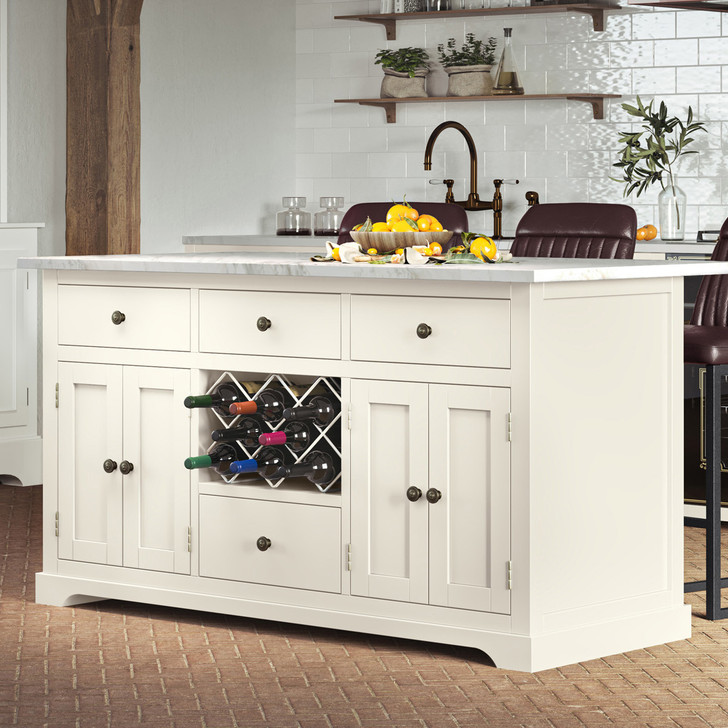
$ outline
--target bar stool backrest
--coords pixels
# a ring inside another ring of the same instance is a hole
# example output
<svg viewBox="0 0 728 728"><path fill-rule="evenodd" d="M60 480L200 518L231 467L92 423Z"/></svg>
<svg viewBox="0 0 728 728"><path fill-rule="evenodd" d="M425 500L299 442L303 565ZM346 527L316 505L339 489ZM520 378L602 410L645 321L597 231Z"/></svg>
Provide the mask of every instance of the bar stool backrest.
<svg viewBox="0 0 728 728"><path fill-rule="evenodd" d="M518 225L515 238L510 250L514 256L524 257L633 259L637 225L636 213L630 206L619 204L595 203L551 203L535 205L527 210Z"/></svg>
<svg viewBox="0 0 728 728"><path fill-rule="evenodd" d="M704 276L699 289L690 323L695 325L710 326L728 326L728 275ZM728 218L723 224L711 258L715 261L728 261Z"/></svg>

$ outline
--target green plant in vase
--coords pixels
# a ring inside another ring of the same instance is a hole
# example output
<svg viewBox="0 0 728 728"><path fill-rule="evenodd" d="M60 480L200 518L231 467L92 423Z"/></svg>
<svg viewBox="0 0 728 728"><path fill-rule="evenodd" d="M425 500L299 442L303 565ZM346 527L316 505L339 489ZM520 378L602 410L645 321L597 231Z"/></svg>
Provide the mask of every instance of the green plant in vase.
<svg viewBox="0 0 728 728"><path fill-rule="evenodd" d="M378 51L375 57L375 64L380 65L385 69L389 69L399 73L405 73L412 79L418 70L428 70L429 55L424 49L416 47L406 47L399 49L388 49Z"/></svg>
<svg viewBox="0 0 728 728"><path fill-rule="evenodd" d="M438 48L440 62L448 76L447 96L486 96L492 94L493 84L490 72L495 59L496 38L491 37L486 41L476 38L472 32L465 35L465 43L458 49L454 38L449 38L446 45L440 44Z"/></svg>
<svg viewBox="0 0 728 728"><path fill-rule="evenodd" d="M658 111L654 110L654 98L645 106L638 95L636 107L626 103L621 106L628 114L641 120L641 130L634 132L620 132L619 142L624 145L620 151L620 160L613 165L622 171L622 177L612 179L625 183L624 192L625 197L635 192L638 197L657 181L663 187L658 197L661 235L662 240L683 240L685 231L685 196L677 184L675 166L678 159L684 155L697 153L697 150L686 149L694 140L693 134L700 131L706 131L702 123L694 121L692 108L688 107L687 119L683 121L675 116L669 116L665 103L661 101Z"/></svg>
<svg viewBox="0 0 728 728"><path fill-rule="evenodd" d="M426 97L425 82L430 69L428 65L429 55L423 48L413 47L407 47L399 49L378 51L375 57L375 64L382 66L384 74L380 94L381 98L399 98Z"/></svg>

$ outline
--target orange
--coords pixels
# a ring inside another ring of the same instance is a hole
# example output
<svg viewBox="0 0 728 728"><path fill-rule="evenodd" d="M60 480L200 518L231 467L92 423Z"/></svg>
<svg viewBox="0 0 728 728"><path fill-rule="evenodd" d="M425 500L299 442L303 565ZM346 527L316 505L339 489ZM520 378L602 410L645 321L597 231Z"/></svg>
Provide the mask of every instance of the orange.
<svg viewBox="0 0 728 728"><path fill-rule="evenodd" d="M652 240L656 237L658 232L656 227L651 224L647 224L649 225L644 226L645 234L645 240Z"/></svg>
<svg viewBox="0 0 728 728"><path fill-rule="evenodd" d="M433 256L434 255L438 255L442 254L442 247L439 243L433 242L435 243L431 243L429 247L431 248Z"/></svg>
<svg viewBox="0 0 728 728"><path fill-rule="evenodd" d="M372 224L372 232L388 232L390 229L386 222L377 222Z"/></svg>
<svg viewBox="0 0 728 728"><path fill-rule="evenodd" d="M491 238L487 237L476 237L470 244L470 252L478 257L485 262L485 258L494 259L497 253L497 246Z"/></svg>
<svg viewBox="0 0 728 728"><path fill-rule="evenodd" d="M392 227L394 223L404 218L413 220L417 220L419 216L418 212L408 204L396 204L389 208L386 217L386 221L390 228Z"/></svg>
<svg viewBox="0 0 728 728"><path fill-rule="evenodd" d="M443 231L443 227L441 223L436 220L431 223L430 227L430 231L436 232L440 232Z"/></svg>
<svg viewBox="0 0 728 728"><path fill-rule="evenodd" d="M339 249L340 248L336 247L332 249L332 258L337 261L341 261Z"/></svg>
<svg viewBox="0 0 728 728"><path fill-rule="evenodd" d="M417 220L417 225L419 230L423 232L429 231L430 227L431 221L428 215L420 215Z"/></svg>
<svg viewBox="0 0 728 728"><path fill-rule="evenodd" d="M636 239L639 240L644 240L646 239L647 231L645 227L640 227L636 232Z"/></svg>
<svg viewBox="0 0 728 728"><path fill-rule="evenodd" d="M367 254L370 255L377 255L378 253L378 249L376 248L370 248L367 250Z"/></svg>

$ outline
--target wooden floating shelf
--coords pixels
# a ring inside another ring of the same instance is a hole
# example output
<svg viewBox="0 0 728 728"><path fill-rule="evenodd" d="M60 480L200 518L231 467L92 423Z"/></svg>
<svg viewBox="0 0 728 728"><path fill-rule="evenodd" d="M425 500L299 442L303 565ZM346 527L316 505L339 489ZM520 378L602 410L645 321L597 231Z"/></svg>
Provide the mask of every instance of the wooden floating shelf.
<svg viewBox="0 0 728 728"><path fill-rule="evenodd" d="M336 99L334 103L352 103L364 106L372 106L384 108L387 123L396 123L396 108L398 104L410 103L444 102L448 103L455 102L526 100L535 100L562 99L585 102L591 104L594 119L604 119L604 100L610 98L621 98L620 94L567 93L562 94L543 94L499 95L456 97L451 96L439 97L391 98L355 99Z"/></svg>
<svg viewBox="0 0 728 728"><path fill-rule="evenodd" d="M629 0L629 4L637 6L644 6L701 11L728 12L728 2L715 2L715 0L656 0L652 2L639 0Z"/></svg>
<svg viewBox="0 0 728 728"><path fill-rule="evenodd" d="M334 16L334 19L359 21L380 24L385 27L387 40L396 40L396 24L398 20L443 19L454 19L468 17L480 17L510 15L574 12L590 15L592 18L594 31L604 31L606 22L606 12L610 10L624 10L621 6L587 2L581 3L536 6L528 6L440 11L427 11L407 13L365 14Z"/></svg>

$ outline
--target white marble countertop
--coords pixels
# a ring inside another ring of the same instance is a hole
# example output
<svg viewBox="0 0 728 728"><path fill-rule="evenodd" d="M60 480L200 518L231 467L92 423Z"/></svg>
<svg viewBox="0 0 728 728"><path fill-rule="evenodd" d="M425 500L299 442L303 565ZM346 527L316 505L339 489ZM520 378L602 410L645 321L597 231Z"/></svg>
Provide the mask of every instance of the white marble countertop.
<svg viewBox="0 0 728 728"><path fill-rule="evenodd" d="M311 262L307 255L296 253L184 253L149 255L68 256L26 258L17 259L19 268L64 270L239 275L267 275L318 278L361 278L524 283L649 278L722 274L728 273L728 262L665 260L620 260L516 258L511 263L493 264L406 265L402 264L373 265L366 263Z"/></svg>

